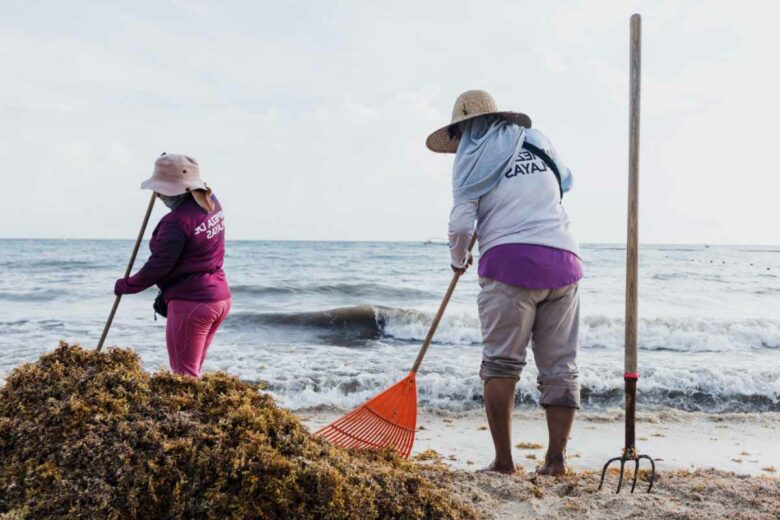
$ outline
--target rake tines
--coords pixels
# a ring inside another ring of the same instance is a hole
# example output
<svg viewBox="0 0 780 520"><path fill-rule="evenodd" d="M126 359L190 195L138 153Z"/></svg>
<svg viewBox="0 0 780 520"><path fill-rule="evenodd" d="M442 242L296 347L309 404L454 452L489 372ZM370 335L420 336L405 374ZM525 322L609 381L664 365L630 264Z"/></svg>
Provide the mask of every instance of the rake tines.
<svg viewBox="0 0 780 520"><path fill-rule="evenodd" d="M379 450L385 448L393 448L401 457L408 458L414 442L417 412L416 373L412 371L407 377L390 388L331 424L317 431L316 435L321 435L334 444L343 448L354 448Z"/></svg>

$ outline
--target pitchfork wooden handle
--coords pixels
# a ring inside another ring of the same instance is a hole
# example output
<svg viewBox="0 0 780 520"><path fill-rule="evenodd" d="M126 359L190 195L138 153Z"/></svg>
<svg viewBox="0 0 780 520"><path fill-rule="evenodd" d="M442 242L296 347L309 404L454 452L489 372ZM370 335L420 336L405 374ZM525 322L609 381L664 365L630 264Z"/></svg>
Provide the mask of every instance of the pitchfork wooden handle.
<svg viewBox="0 0 780 520"><path fill-rule="evenodd" d="M145 216L134 246L125 274L125 278L129 277L148 223L156 198L156 193L152 192ZM104 328L96 349L100 353L118 308L121 299L121 295L117 295Z"/></svg>
<svg viewBox="0 0 780 520"><path fill-rule="evenodd" d="M458 270L454 274L448 288L431 325L423 344L419 352L411 371L416 373L418 370L429 347L446 308L463 271ZM468 252L471 252L477 240L477 234L475 230L470 240L468 247Z"/></svg>
<svg viewBox="0 0 780 520"><path fill-rule="evenodd" d="M641 17L636 14L631 17L630 28L630 100L629 123L629 169L628 192L627 227L626 294L625 323L625 364L624 369L626 374L637 374L638 312L638 213L640 121L641 65Z"/></svg>

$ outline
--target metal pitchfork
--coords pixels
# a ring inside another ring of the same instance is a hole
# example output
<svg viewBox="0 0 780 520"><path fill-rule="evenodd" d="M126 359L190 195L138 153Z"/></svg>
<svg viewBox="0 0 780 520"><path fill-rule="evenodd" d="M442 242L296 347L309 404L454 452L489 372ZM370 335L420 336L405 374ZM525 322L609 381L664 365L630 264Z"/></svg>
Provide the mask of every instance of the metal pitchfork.
<svg viewBox="0 0 780 520"><path fill-rule="evenodd" d="M610 459L603 467L599 487L599 491L604 483L608 467L614 462L620 462L620 475L616 493L620 493L623 484L625 463L634 462L634 472L631 490L633 494L638 480L640 461L645 458L652 465L647 492L651 492L656 475L655 462L649 455L639 453L635 444L635 416L638 374L637 367L637 354L638 294L637 290L638 274L638 180L639 158L640 83L641 61L641 16L635 13L631 18L630 53L630 118L628 211L625 334L625 445L621 456Z"/></svg>

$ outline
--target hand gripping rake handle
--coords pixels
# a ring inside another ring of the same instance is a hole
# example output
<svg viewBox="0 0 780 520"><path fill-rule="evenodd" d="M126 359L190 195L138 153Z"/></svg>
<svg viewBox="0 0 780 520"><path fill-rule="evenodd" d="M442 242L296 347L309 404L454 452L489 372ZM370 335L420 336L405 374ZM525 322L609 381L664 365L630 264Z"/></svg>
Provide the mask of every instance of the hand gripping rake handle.
<svg viewBox="0 0 780 520"><path fill-rule="evenodd" d="M617 493L621 490L624 477L624 468L627 462L634 462L634 471L631 492L633 492L637 483L640 459L645 459L650 462L651 470L647 492L651 491L655 477L655 462L650 456L638 454L635 442L635 416L638 374L637 369L638 279L638 196L640 105L641 51L641 16L635 13L631 18L630 49L630 85L629 162L626 284L625 335L625 361L624 370L625 392L625 444L622 455L609 460L604 466L600 480L599 489L603 486L608 466L613 462L620 462L620 472Z"/></svg>
<svg viewBox="0 0 780 520"><path fill-rule="evenodd" d="M137 237L124 277L127 278L129 277L148 223L156 198L156 193L152 192L145 216ZM117 295L106 323L96 349L100 353L118 308L121 299L121 295Z"/></svg>
<svg viewBox="0 0 780 520"><path fill-rule="evenodd" d="M429 330L412 368L411 372L417 372L425 356L430 345L447 306L456 286L463 272L461 271L456 271L453 276L448 288L436 314ZM475 230L470 240L468 247L468 254L472 251L477 239L477 234Z"/></svg>

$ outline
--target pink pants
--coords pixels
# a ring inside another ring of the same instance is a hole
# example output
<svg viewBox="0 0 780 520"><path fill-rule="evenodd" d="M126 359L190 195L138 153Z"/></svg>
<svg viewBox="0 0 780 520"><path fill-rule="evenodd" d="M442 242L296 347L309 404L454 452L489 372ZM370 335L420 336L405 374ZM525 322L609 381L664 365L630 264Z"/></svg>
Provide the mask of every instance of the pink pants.
<svg viewBox="0 0 780 520"><path fill-rule="evenodd" d="M173 373L199 377L209 347L217 330L231 309L231 299L218 302L202 302L182 300L169 300L167 307L166 339L170 365Z"/></svg>

